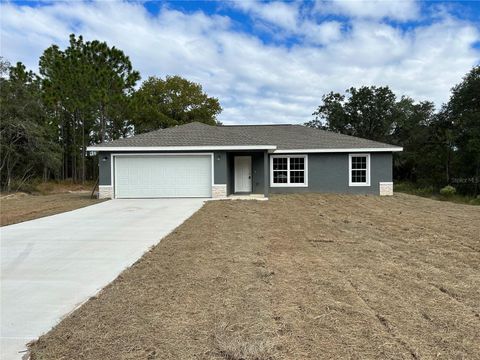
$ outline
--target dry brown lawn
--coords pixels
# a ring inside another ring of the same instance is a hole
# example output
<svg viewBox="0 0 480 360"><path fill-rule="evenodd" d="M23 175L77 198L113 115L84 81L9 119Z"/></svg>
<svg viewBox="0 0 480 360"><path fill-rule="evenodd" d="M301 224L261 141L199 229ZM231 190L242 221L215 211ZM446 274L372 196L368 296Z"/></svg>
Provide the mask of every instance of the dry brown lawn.
<svg viewBox="0 0 480 360"><path fill-rule="evenodd" d="M91 299L30 347L33 359L221 359L230 360L303 359L480 359L480 207L441 202L403 194L388 198L366 196L312 195L273 196L269 202L241 201L224 201L210 202L95 297Z"/></svg>
<svg viewBox="0 0 480 360"><path fill-rule="evenodd" d="M0 226L8 225L68 211L94 204L103 200L94 199L90 199L90 192L82 191L77 192L65 193L46 195L32 195L24 193L18 193L7 195L3 195L0 199Z"/></svg>

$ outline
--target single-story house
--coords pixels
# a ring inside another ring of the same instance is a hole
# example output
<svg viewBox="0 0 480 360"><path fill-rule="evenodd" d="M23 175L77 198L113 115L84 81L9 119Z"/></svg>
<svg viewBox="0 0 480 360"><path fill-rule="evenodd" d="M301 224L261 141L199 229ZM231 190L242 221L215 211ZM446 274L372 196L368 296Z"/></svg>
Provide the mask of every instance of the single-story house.
<svg viewBox="0 0 480 360"><path fill-rule="evenodd" d="M99 160L99 198L209 197L220 198L235 194L262 194L266 197L272 193L321 192L389 195L393 194L392 171L392 152L402 151L401 147L298 125L251 125L213 126L196 122L150 132L89 147L89 151L97 152Z"/></svg>

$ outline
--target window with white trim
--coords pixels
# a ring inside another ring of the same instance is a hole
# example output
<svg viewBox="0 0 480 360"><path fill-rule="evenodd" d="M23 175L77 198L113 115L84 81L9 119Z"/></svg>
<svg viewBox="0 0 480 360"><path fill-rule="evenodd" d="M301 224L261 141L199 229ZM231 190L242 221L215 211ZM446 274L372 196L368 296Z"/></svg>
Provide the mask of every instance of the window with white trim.
<svg viewBox="0 0 480 360"><path fill-rule="evenodd" d="M370 154L349 154L349 186L370 186Z"/></svg>
<svg viewBox="0 0 480 360"><path fill-rule="evenodd" d="M284 186L299 187L307 186L307 179L308 175L307 170L307 155L273 155L271 158L270 176L271 182L271 186L278 187Z"/></svg>

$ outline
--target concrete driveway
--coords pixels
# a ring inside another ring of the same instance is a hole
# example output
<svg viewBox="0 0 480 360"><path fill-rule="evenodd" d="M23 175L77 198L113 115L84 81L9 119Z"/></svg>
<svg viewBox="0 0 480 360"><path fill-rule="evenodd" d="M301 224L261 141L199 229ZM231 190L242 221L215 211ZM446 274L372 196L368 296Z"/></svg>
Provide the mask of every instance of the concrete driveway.
<svg viewBox="0 0 480 360"><path fill-rule="evenodd" d="M153 245L179 225L203 205L204 199L146 199L142 200L113 200L65 213L0 228L1 238L1 340L0 359L19 359L26 348L25 344L51 329L60 319L116 278L120 272L132 264Z"/></svg>

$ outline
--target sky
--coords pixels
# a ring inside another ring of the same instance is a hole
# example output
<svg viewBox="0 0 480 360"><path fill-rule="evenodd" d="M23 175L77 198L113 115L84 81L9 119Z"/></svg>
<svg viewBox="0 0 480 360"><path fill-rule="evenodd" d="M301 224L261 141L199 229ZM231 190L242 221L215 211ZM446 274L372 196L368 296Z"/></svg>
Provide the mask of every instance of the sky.
<svg viewBox="0 0 480 360"><path fill-rule="evenodd" d="M201 84L208 94L218 98L224 110L217 118L225 124L303 123L312 119L312 113L321 102L322 95L331 91L343 92L349 87L388 85L398 96L407 95L418 101L431 100L439 107L448 100L451 88L474 66L480 64L480 1L419 2L414 0L388 1L373 0L261 1L156 1L40 1L0 1L0 54L12 63L20 61L33 71L38 71L38 60L44 50L54 43L65 49L69 34L83 35L86 40L101 40L124 51L131 59L134 69L140 71L143 80L151 76L179 75Z"/></svg>

